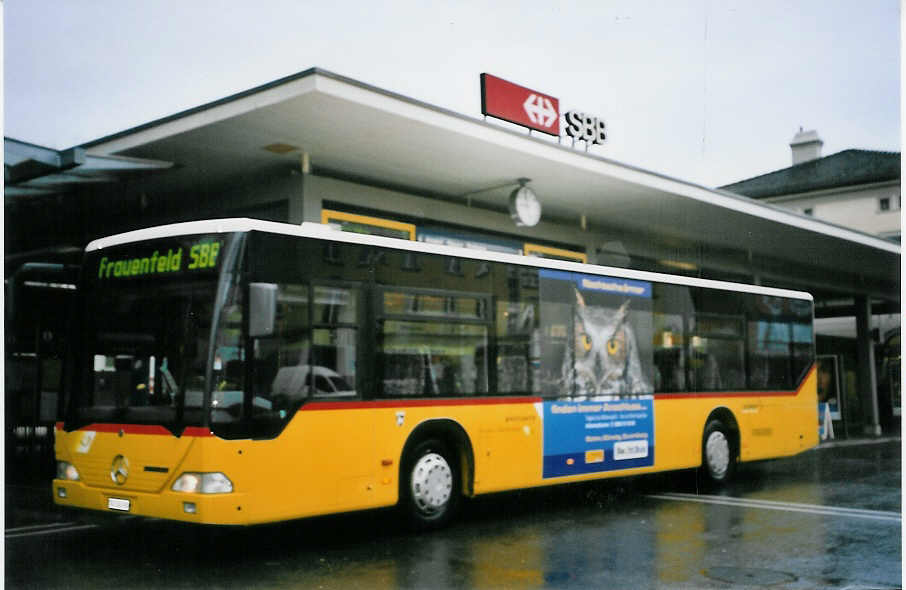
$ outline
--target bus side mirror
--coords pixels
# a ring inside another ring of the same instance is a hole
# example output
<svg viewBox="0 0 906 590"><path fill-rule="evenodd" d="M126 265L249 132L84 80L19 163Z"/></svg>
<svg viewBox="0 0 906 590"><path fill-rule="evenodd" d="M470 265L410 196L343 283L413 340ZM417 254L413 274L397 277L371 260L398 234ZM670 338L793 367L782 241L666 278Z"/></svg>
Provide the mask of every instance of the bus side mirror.
<svg viewBox="0 0 906 590"><path fill-rule="evenodd" d="M278 286L273 283L250 283L250 300L249 335L253 338L264 337L273 335L276 315Z"/></svg>

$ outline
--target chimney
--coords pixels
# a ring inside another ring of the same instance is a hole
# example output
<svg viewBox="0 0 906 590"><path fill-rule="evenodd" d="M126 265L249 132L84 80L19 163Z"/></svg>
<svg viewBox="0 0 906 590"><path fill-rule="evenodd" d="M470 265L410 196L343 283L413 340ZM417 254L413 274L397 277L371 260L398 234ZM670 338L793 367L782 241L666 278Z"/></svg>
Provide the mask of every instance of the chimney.
<svg viewBox="0 0 906 590"><path fill-rule="evenodd" d="M821 150L823 143L815 130L805 131L800 127L799 132L795 135L790 144L792 152L792 164L795 165L817 159L821 157Z"/></svg>

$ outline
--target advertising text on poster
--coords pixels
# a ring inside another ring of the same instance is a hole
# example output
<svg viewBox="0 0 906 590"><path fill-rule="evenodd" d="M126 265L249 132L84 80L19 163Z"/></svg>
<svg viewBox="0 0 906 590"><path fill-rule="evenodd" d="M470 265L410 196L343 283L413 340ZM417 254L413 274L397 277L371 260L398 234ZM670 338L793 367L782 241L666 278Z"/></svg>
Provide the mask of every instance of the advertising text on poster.
<svg viewBox="0 0 906 590"><path fill-rule="evenodd" d="M616 399L609 401L556 401L544 402L544 455L543 478L593 473L649 466L654 465L654 409L652 396L644 396L636 399Z"/></svg>

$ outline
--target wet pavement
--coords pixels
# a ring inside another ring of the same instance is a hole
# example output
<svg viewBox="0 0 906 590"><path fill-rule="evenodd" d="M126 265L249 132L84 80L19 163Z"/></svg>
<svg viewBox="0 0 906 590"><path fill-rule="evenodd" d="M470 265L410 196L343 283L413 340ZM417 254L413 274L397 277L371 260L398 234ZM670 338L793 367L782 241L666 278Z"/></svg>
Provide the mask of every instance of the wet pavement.
<svg viewBox="0 0 906 590"><path fill-rule="evenodd" d="M49 491L38 494L31 486L6 486L5 582L8 588L534 588L893 588L901 586L901 445L899 439L825 446L793 458L743 466L734 482L721 490L702 487L692 471L494 495L469 501L450 528L426 534L413 534L400 527L392 509L248 528L205 528L137 518L86 518L84 514L56 509L49 504Z"/></svg>

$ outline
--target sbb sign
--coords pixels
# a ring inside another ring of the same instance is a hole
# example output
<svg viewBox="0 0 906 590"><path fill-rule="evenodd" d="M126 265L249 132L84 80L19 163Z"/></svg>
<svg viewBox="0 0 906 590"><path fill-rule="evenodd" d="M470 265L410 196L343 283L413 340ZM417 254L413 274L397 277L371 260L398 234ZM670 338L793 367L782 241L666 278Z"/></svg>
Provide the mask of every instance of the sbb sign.
<svg viewBox="0 0 906 590"><path fill-rule="evenodd" d="M557 98L515 84L483 72L480 77L482 96L482 114L492 116L555 136L560 135L560 121L559 102Z"/></svg>
<svg viewBox="0 0 906 590"><path fill-rule="evenodd" d="M566 133L574 139L584 141L590 144L603 144L606 138L604 121L595 116L573 111L569 111L565 113L566 123Z"/></svg>
<svg viewBox="0 0 906 590"><path fill-rule="evenodd" d="M560 138L561 116L558 98L510 82L483 72L480 77L481 83L481 100L482 114L498 118ZM579 112L570 111L565 113L566 133L575 140L585 141L587 145L596 144L603 144L606 138L604 121L594 116Z"/></svg>

